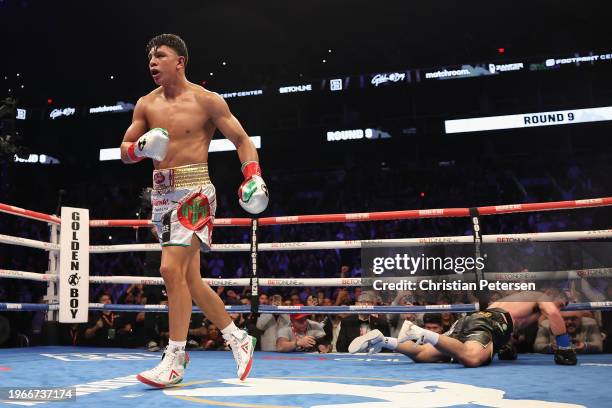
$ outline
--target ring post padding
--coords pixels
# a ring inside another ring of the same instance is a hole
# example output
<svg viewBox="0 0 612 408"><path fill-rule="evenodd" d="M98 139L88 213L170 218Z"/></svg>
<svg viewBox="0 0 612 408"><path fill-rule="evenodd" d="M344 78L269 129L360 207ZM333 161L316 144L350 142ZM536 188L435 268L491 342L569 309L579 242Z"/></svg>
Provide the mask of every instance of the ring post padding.
<svg viewBox="0 0 612 408"><path fill-rule="evenodd" d="M251 259L251 279L250 283L251 287L251 293L250 297L251 305L251 313L258 313L259 306L259 302L257 268L258 244L257 236L258 228L258 219L251 219L251 247L250 251Z"/></svg>

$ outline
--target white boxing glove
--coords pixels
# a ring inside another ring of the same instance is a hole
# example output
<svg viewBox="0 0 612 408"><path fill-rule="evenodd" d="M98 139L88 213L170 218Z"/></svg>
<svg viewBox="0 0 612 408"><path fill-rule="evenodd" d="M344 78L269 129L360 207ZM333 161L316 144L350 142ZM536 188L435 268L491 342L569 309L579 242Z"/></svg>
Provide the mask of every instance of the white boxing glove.
<svg viewBox="0 0 612 408"><path fill-rule="evenodd" d="M128 155L133 162L137 162L147 157L161 162L165 157L167 152L167 147L169 142L169 138L167 130L162 128L153 128L144 134L135 142L130 145L128 149Z"/></svg>
<svg viewBox="0 0 612 408"><path fill-rule="evenodd" d="M269 201L269 195L267 187L261 176L261 170L258 162L252 161L243 164L242 171L244 176L244 180L241 184L238 191L239 203L244 210L252 214L259 214L265 210Z"/></svg>

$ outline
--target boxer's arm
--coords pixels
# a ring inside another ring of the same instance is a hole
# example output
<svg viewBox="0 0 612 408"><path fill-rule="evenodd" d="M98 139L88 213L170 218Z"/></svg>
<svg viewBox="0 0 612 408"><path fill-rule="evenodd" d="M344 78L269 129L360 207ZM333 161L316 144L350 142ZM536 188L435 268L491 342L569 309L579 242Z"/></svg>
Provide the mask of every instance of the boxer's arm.
<svg viewBox="0 0 612 408"><path fill-rule="evenodd" d="M576 365L577 363L576 352L571 343L571 339L567 333L564 321L557 305L552 302L538 302L538 305L543 314L547 316L549 323L551 332L555 335L555 339L557 347L555 351L554 358L555 363L561 365Z"/></svg>
<svg viewBox="0 0 612 408"><path fill-rule="evenodd" d="M259 161L257 151L255 146L238 120L232 114L225 100L217 94L213 93L207 98L208 111L210 112L213 123L220 132L229 140L233 143L236 148L241 163L252 161Z"/></svg>
<svg viewBox="0 0 612 408"><path fill-rule="evenodd" d="M137 141L140 136L147 132L148 126L145 115L145 110L143 98L139 98L134 109L132 122L125 134L120 148L121 152L121 161L126 164L136 163L137 161L132 160L128 152L128 150L133 143Z"/></svg>
<svg viewBox="0 0 612 408"><path fill-rule="evenodd" d="M563 319L561 315L558 307L552 302L547 302L538 302L538 306L540 310L548 319L551 331L553 335L558 336L566 333L566 327Z"/></svg>

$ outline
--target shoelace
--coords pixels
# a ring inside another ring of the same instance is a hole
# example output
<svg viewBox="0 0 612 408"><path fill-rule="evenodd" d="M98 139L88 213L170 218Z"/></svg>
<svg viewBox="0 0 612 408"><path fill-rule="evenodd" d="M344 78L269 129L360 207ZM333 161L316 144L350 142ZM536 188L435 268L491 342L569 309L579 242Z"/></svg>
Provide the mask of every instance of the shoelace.
<svg viewBox="0 0 612 408"><path fill-rule="evenodd" d="M235 336L232 336L232 339L230 343L230 349L232 350L233 354L234 357L238 364L242 363L244 359L243 358L243 353L241 353L241 351L240 342L242 341Z"/></svg>
<svg viewBox="0 0 612 408"><path fill-rule="evenodd" d="M152 371L156 377L157 376L169 366L172 367L177 356L177 353L167 352L165 352L161 362L155 367L152 370Z"/></svg>

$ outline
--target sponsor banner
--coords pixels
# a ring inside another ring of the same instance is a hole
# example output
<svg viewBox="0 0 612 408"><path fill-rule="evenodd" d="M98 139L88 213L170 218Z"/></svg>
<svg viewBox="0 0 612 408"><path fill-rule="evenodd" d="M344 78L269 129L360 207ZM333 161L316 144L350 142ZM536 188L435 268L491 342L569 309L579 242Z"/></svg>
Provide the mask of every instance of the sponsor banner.
<svg viewBox="0 0 612 408"><path fill-rule="evenodd" d="M113 105L104 105L90 108L89 111L90 114L107 113L126 112L134 110L134 104L121 101L119 101Z"/></svg>
<svg viewBox="0 0 612 408"><path fill-rule="evenodd" d="M262 95L264 90L260 89L256 89L254 90L240 91L223 93L219 94L225 99L227 99L239 97L254 96Z"/></svg>
<svg viewBox="0 0 612 408"><path fill-rule="evenodd" d="M607 61L612 60L612 53L592 54L583 56L577 54L571 57L557 58L550 58L546 59L545 64L546 67L552 67L571 64L574 64L578 66L582 63L595 63L601 61Z"/></svg>
<svg viewBox="0 0 612 408"><path fill-rule="evenodd" d="M520 62L519 63L497 64L490 63L488 66L490 73L493 74L507 72L515 71L519 71L524 69L524 63Z"/></svg>
<svg viewBox="0 0 612 408"><path fill-rule="evenodd" d="M339 91L343 90L345 86L343 79L339 78L334 78L336 79L330 79L329 82L329 87L330 91ZM348 79L346 79L347 84L346 85L348 85Z"/></svg>
<svg viewBox="0 0 612 408"><path fill-rule="evenodd" d="M444 68L433 71L429 71L424 73L424 79L428 80L431 79L437 79L442 80L458 78L474 77L479 76L492 75L488 68L478 66L466 65L462 65L461 67L448 69Z"/></svg>
<svg viewBox="0 0 612 408"><path fill-rule="evenodd" d="M575 123L582 123L612 120L612 106L605 107L556 111L529 113L510 115L486 117L451 120L445 120L445 129L447 134L466 132L521 128L558 125L563 125Z"/></svg>
<svg viewBox="0 0 612 408"><path fill-rule="evenodd" d="M65 117L74 116L76 113L76 108L72 107L67 107L65 108L57 108L52 110L49 114L49 118L53 120L54 120L61 117Z"/></svg>
<svg viewBox="0 0 612 408"><path fill-rule="evenodd" d="M396 71L398 72L382 73L371 74L370 84L374 86L374 87L378 87L411 82L411 78L410 71Z"/></svg>
<svg viewBox="0 0 612 408"><path fill-rule="evenodd" d="M59 294L59 323L84 323L88 321L89 286L89 210L69 207L62 207L61 214Z"/></svg>
<svg viewBox="0 0 612 408"><path fill-rule="evenodd" d="M284 86L279 88L279 93L281 94L294 93L305 92L309 92L313 91L312 84L308 83L310 84L305 84L288 86Z"/></svg>

